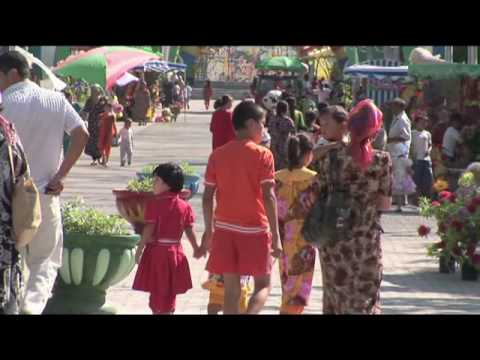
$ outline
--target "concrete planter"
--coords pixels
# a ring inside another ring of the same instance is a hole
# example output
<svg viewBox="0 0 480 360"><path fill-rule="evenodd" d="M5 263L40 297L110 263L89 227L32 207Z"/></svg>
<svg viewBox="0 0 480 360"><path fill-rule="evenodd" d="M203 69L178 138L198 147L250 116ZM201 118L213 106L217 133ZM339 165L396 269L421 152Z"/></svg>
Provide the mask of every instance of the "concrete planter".
<svg viewBox="0 0 480 360"><path fill-rule="evenodd" d="M89 235L74 233L64 234L63 263L60 270L53 296L48 303L44 313L49 314L114 314L117 310L105 306L106 296L108 288L120 282L130 274L135 264L134 249L139 240L139 235Z"/></svg>

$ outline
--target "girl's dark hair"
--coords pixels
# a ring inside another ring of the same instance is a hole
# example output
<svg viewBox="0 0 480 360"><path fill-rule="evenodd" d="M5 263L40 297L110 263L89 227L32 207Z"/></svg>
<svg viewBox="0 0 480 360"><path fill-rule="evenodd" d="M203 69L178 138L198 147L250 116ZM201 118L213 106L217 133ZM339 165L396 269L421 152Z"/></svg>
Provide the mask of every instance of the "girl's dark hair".
<svg viewBox="0 0 480 360"><path fill-rule="evenodd" d="M239 130L244 129L246 123L249 119L253 119L254 121L259 122L265 117L265 112L262 107L255 103L250 101L243 101L235 107L232 117L233 121L234 129Z"/></svg>
<svg viewBox="0 0 480 360"><path fill-rule="evenodd" d="M163 180L170 188L170 192L179 193L182 191L184 183L184 177L183 172L180 166L176 164L172 163L165 163L159 165L155 168L153 172L153 176L157 176Z"/></svg>
<svg viewBox="0 0 480 360"><path fill-rule="evenodd" d="M462 122L463 119L461 114L459 112L455 112L451 114L450 119L451 122Z"/></svg>
<svg viewBox="0 0 480 360"><path fill-rule="evenodd" d="M308 128L310 128L313 124L317 118L317 113L313 111L307 111L305 115L305 123Z"/></svg>
<svg viewBox="0 0 480 360"><path fill-rule="evenodd" d="M130 118L126 118L124 121L124 125L129 124L131 125L132 124L132 120Z"/></svg>
<svg viewBox="0 0 480 360"><path fill-rule="evenodd" d="M313 150L313 144L309 138L302 134L300 134L295 136L291 136L288 141L288 169L291 171L297 168L303 167L302 160L307 154Z"/></svg>
<svg viewBox="0 0 480 360"><path fill-rule="evenodd" d="M296 99L293 97L288 97L286 100L287 104L288 103L290 115L290 116L293 120L295 116L296 103Z"/></svg>
<svg viewBox="0 0 480 360"><path fill-rule="evenodd" d="M225 95L221 97L221 106L225 106L228 102L233 102L233 97L229 95Z"/></svg>
<svg viewBox="0 0 480 360"><path fill-rule="evenodd" d="M289 113L289 107L287 102L282 100L277 104L276 111L278 116L283 116Z"/></svg>
<svg viewBox="0 0 480 360"><path fill-rule="evenodd" d="M348 121L348 113L342 106L334 105L328 107L326 112L338 123L340 124L344 122Z"/></svg>
<svg viewBox="0 0 480 360"><path fill-rule="evenodd" d="M217 98L219 99L215 100L213 107L214 107L214 110L216 110L221 107L223 106L222 101L222 99L221 98Z"/></svg>

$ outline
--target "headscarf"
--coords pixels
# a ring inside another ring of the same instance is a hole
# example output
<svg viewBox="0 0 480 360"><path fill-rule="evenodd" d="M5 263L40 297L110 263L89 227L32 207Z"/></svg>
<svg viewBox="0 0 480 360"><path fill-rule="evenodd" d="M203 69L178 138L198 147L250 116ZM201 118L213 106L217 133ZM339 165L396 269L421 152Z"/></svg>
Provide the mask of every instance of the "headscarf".
<svg viewBox="0 0 480 360"><path fill-rule="evenodd" d="M373 158L373 148L371 143L371 139L379 130L383 123L383 114L370 99L365 99L358 103L350 112L348 122L348 128L350 132L351 140L350 148L353 159L364 169L368 167L371 163Z"/></svg>

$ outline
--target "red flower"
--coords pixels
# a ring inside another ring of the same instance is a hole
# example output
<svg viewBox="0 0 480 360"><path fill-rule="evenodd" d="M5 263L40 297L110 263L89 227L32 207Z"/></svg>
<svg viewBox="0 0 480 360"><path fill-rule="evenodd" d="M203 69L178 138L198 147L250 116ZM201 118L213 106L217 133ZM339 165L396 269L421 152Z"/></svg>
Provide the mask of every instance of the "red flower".
<svg viewBox="0 0 480 360"><path fill-rule="evenodd" d="M472 203L476 205L477 206L479 206L480 204L480 196L475 197L472 201Z"/></svg>
<svg viewBox="0 0 480 360"><path fill-rule="evenodd" d="M477 209L477 205L476 204L472 202L473 203L471 203L467 206L467 210L472 214L474 214L475 213Z"/></svg>
<svg viewBox="0 0 480 360"><path fill-rule="evenodd" d="M440 202L436 201L432 201L431 205L434 207L440 206L441 205Z"/></svg>
<svg viewBox="0 0 480 360"><path fill-rule="evenodd" d="M439 194L440 199L449 199L451 197L452 193L448 191L441 191Z"/></svg>
<svg viewBox="0 0 480 360"><path fill-rule="evenodd" d="M461 231L464 227L464 224L461 222L457 220L453 220L455 221L452 221L451 226L457 230L457 231Z"/></svg>
<svg viewBox="0 0 480 360"><path fill-rule="evenodd" d="M419 236L423 237L427 236L430 232L430 228L424 225L420 225L422 226L419 226L418 231Z"/></svg>
<svg viewBox="0 0 480 360"><path fill-rule="evenodd" d="M449 196L448 200L453 203L453 201L454 203L457 197L455 193L451 193L450 198Z"/></svg>
<svg viewBox="0 0 480 360"><path fill-rule="evenodd" d="M472 244L468 246L466 253L469 257L472 257L474 255L476 247L474 244Z"/></svg>

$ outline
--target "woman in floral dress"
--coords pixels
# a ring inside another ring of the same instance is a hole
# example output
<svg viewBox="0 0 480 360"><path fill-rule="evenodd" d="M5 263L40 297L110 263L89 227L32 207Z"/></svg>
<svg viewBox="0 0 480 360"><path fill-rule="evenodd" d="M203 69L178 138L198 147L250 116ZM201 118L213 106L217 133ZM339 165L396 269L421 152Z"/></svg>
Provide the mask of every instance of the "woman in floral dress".
<svg viewBox="0 0 480 360"><path fill-rule="evenodd" d="M306 135L300 134L289 139L288 146L288 158L289 168L278 171L275 176L278 214L283 253L279 260L282 289L282 304L280 310L280 314L301 314L308 303L311 291L316 253L314 247L305 242L301 234L304 218L295 216L289 209L297 199L298 195L307 189L315 178L316 173L306 168L313 159L313 145Z"/></svg>
<svg viewBox="0 0 480 360"><path fill-rule="evenodd" d="M276 116L269 121L268 126L268 130L271 136L271 144L270 148L274 156L275 166L275 170L280 170L287 167L287 143L289 136L295 134L296 130L293 120L288 116L289 112L288 104L284 101L280 101L277 105Z"/></svg>
<svg viewBox="0 0 480 360"><path fill-rule="evenodd" d="M348 126L352 140L348 145L344 144L339 147L337 155L339 162L339 179L348 190L352 200L352 215L353 227L349 237L332 244L321 246L319 250L323 283L323 314L377 314L381 312L380 303L380 287L382 279L382 249L380 241L380 211L390 209L392 190L392 163L388 153L374 150L371 145L383 121L381 112L369 99L359 102L349 115ZM331 184L331 172L328 151L313 165L318 173L315 183L300 196L298 211L306 215L319 194L326 192Z"/></svg>
<svg viewBox="0 0 480 360"><path fill-rule="evenodd" d="M9 144L12 148L12 154L16 177L20 176L25 172L23 150L12 125L4 118L0 114L0 214L2 214L0 220L0 314L18 314L20 307L20 303L23 285L23 275L21 263L21 256L16 248L16 242L13 235L12 214L12 206L13 190L12 173L9 155Z"/></svg>

